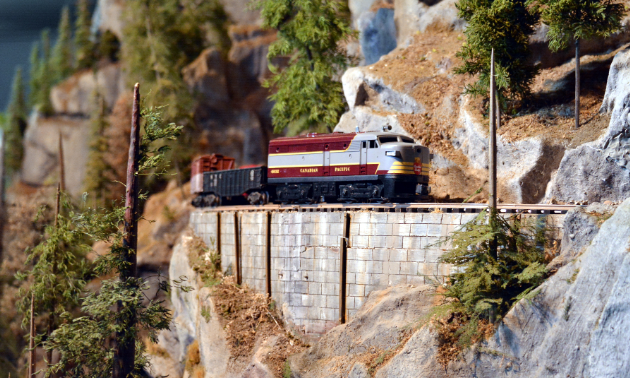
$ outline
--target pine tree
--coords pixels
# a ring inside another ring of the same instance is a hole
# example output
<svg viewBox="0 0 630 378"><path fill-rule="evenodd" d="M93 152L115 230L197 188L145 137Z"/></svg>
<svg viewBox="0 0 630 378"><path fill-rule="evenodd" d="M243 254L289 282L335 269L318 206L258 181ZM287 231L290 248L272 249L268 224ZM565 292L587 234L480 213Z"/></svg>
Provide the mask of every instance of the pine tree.
<svg viewBox="0 0 630 378"><path fill-rule="evenodd" d="M334 128L345 109L342 85L332 78L348 66L349 59L340 46L340 42L349 38L352 34L347 17L347 5L337 0L264 0L257 4L261 11L264 26L278 30L278 40L270 46L268 56L269 61L278 56L292 56L289 65L282 71L270 65L274 76L264 84L268 87L272 87L277 90L270 98L275 101L272 114L275 131L281 132L288 127L290 134L296 134L304 130L315 128Z"/></svg>
<svg viewBox="0 0 630 378"><path fill-rule="evenodd" d="M91 32L91 17L88 6L88 0L78 0L77 5L77 17L75 23L75 28L74 43L76 54L76 65L79 70L92 67L95 61L94 50L94 43L90 40Z"/></svg>
<svg viewBox="0 0 630 378"><path fill-rule="evenodd" d="M53 50L51 64L51 68L54 73L54 83L58 82L69 76L73 73L73 62L72 39L72 34L70 22L69 10L67 6L63 8L58 29L58 37Z"/></svg>
<svg viewBox="0 0 630 378"><path fill-rule="evenodd" d="M529 44L529 39L539 18L534 14L530 13L526 5L526 0L461 0L457 3L458 15L469 23L465 31L466 41L458 55L465 63L456 69L457 73L462 74L479 75L478 79L474 84L465 86L465 92L474 95L481 95L487 98L490 79L490 58L492 47L495 51L495 62L497 92L501 103L504 107L506 99L515 100L522 100L529 95L532 82L540 68L527 62L530 55Z"/></svg>
<svg viewBox="0 0 630 378"><path fill-rule="evenodd" d="M108 188L108 179L111 175L111 167L106 163L105 155L108 149L108 142L104 132L109 126L106 106L103 98L97 90L94 97L95 99L95 105L91 115L91 129L90 150L88 158L85 183L84 184L84 191L94 198L94 202L100 206L105 206L104 200L106 192Z"/></svg>
<svg viewBox="0 0 630 378"><path fill-rule="evenodd" d="M110 278L117 273L128 270L129 264L125 257L129 254L129 249L123 245L123 240L126 236L121 226L126 210L124 206L115 206L113 210L89 208L84 212L74 215L73 222L77 232L88 236L94 241L107 241L111 246L109 253L97 257L93 271L102 279L100 289L90 292L81 302L83 315L61 325L44 344L44 348L48 350L54 349L60 351L61 359L47 372L52 373L62 373L69 377L111 377L114 369L114 353L109 343L112 337L118 334L117 338L137 342L132 376L141 376L149 363L143 343L139 341L139 332L143 330L148 332L151 341L157 342L157 332L168 328L172 318L170 311L163 306L162 301L155 298L146 298L145 293L151 284L145 278L129 278L123 281L119 278ZM140 157L137 175L164 173L158 168L164 165L166 148L163 142L174 140L181 130L180 126L164 123L161 113L155 109L149 109L142 112L144 123L140 146ZM169 284L158 277L158 290L169 290ZM140 200L146 200L146 195L142 195ZM116 311L121 307L124 311Z"/></svg>
<svg viewBox="0 0 630 378"><path fill-rule="evenodd" d="M30 284L19 289L19 295L21 299L18 303L18 310L23 316L22 325L26 326L29 322L31 315L31 298L34 299L34 310L37 315L47 315L46 328L48 332L37 335L37 345L56 328L63 320L67 321L78 310L86 282L90 275L90 268L85 255L91 248L91 242L81 233L76 231L71 219L61 214L57 214L54 224L46 227L46 237L41 243L28 251L27 266L33 265L29 269L16 274L16 278ZM69 202L64 200L63 206L68 213L72 214L73 209ZM53 361L47 361L50 365Z"/></svg>
<svg viewBox="0 0 630 378"><path fill-rule="evenodd" d="M41 62L40 57L39 43L35 42L32 47L29 62L30 62L29 85L30 90L29 95L29 106L34 108L37 103L39 93L41 89L41 81L39 76L40 70L39 66Z"/></svg>
<svg viewBox="0 0 630 378"><path fill-rule="evenodd" d="M20 168L23 152L22 140L27 124L27 108L21 67L17 67L12 86L11 97L7 114L7 124L5 128L5 136L6 140L5 145L6 150L5 155L5 166L9 173L17 172Z"/></svg>
<svg viewBox="0 0 630 378"><path fill-rule="evenodd" d="M576 80L575 91L575 126L579 128L579 106L580 84L579 50L580 40L586 40L596 37L607 37L620 29L622 18L626 12L624 5L620 3L616 3L612 0L530 0L529 3L532 7L533 12L539 13L542 21L550 27L547 33L550 49L555 52L567 48L572 39L575 43L575 60L576 64L575 75Z"/></svg>
<svg viewBox="0 0 630 378"><path fill-rule="evenodd" d="M39 112L46 116L50 115L54 113L50 98L50 92L52 88L54 78L51 68L50 36L50 35L47 29L42 32L41 39L42 51L43 53L37 65L36 79L38 86L38 90L34 94L34 104Z"/></svg>

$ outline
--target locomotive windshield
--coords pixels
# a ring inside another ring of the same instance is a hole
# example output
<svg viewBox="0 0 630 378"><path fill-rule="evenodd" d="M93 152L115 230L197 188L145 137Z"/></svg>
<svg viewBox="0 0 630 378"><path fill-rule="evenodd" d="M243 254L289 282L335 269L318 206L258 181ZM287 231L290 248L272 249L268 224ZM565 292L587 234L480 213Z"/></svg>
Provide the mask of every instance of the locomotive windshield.
<svg viewBox="0 0 630 378"><path fill-rule="evenodd" d="M401 142L408 143L415 143L413 139L408 137L403 136L401 137L400 138Z"/></svg>
<svg viewBox="0 0 630 378"><path fill-rule="evenodd" d="M398 137L394 136L381 136L383 137L379 137L379 142L382 144L387 143L398 142Z"/></svg>

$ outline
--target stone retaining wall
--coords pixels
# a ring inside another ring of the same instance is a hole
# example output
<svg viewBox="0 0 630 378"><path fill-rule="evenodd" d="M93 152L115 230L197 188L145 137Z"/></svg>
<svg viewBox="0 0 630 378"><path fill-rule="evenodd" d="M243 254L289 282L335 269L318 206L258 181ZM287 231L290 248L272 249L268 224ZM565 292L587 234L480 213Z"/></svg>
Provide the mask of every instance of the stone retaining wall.
<svg viewBox="0 0 630 378"><path fill-rule="evenodd" d="M439 257L449 246L437 244L440 238L448 235L459 226L474 218L478 214L442 213L407 213L364 211L349 212L350 230L346 261L346 317L351 318L362 305L370 292L398 284L417 285L444 281L452 267L438 262ZM271 220L271 294L275 302L282 309L284 317L298 330L307 335L321 335L339 323L340 248L343 232L343 212L273 212ZM260 292L265 292L267 237L267 213L263 211L239 213L242 282ZM234 274L236 264L234 242L234 212L223 212L196 210L191 215L191 228L213 249L217 249L217 219L221 217L220 253L222 270L228 274ZM522 215L526 217L540 217L555 234L554 238L561 239L561 226L564 215Z"/></svg>

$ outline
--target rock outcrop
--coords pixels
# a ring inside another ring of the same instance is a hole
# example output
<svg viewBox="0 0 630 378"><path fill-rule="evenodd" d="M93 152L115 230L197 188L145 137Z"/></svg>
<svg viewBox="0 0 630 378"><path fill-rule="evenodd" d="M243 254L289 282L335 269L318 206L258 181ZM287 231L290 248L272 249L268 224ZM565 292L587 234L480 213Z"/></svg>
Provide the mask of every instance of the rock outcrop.
<svg viewBox="0 0 630 378"><path fill-rule="evenodd" d="M611 113L610 124L604 135L597 140L580 146L566 152L553 179L547 189L547 200L563 202L599 202L608 201L619 202L630 196L630 123L628 119L630 112L630 92L627 85L630 80L630 50L626 49L616 55L611 66L604 100L600 111Z"/></svg>
<svg viewBox="0 0 630 378"><path fill-rule="evenodd" d="M107 108L111 110L119 96L125 89L125 80L120 63L114 63L100 68L95 72L88 70L81 71L71 76L52 88L50 95L50 99L56 114L67 115L76 115L89 116L91 112L95 107L95 94L98 92L103 99Z"/></svg>
<svg viewBox="0 0 630 378"><path fill-rule="evenodd" d="M24 137L24 156L21 169L21 181L29 185L38 186L57 183L59 179L59 160L58 155L59 137L62 137L64 149L65 187L72 196L79 196L82 192L89 151L89 140L90 134L89 121L82 117L56 116L44 117L34 111L29 118L27 127Z"/></svg>
<svg viewBox="0 0 630 378"><path fill-rule="evenodd" d="M358 18L357 23L360 38L361 48L366 64L372 64L376 62L384 55L395 49L397 45L396 38L396 27L394 23L394 9L381 8L373 12L371 11L365 12Z"/></svg>

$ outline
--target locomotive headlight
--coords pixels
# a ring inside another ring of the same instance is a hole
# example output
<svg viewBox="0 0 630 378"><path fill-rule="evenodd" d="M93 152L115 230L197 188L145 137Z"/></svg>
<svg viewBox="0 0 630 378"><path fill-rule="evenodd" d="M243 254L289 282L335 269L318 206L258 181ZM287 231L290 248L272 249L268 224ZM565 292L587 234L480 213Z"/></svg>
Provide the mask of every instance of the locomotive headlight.
<svg viewBox="0 0 630 378"><path fill-rule="evenodd" d="M390 156L395 157L401 154L397 151L386 151L385 154L386 156Z"/></svg>

